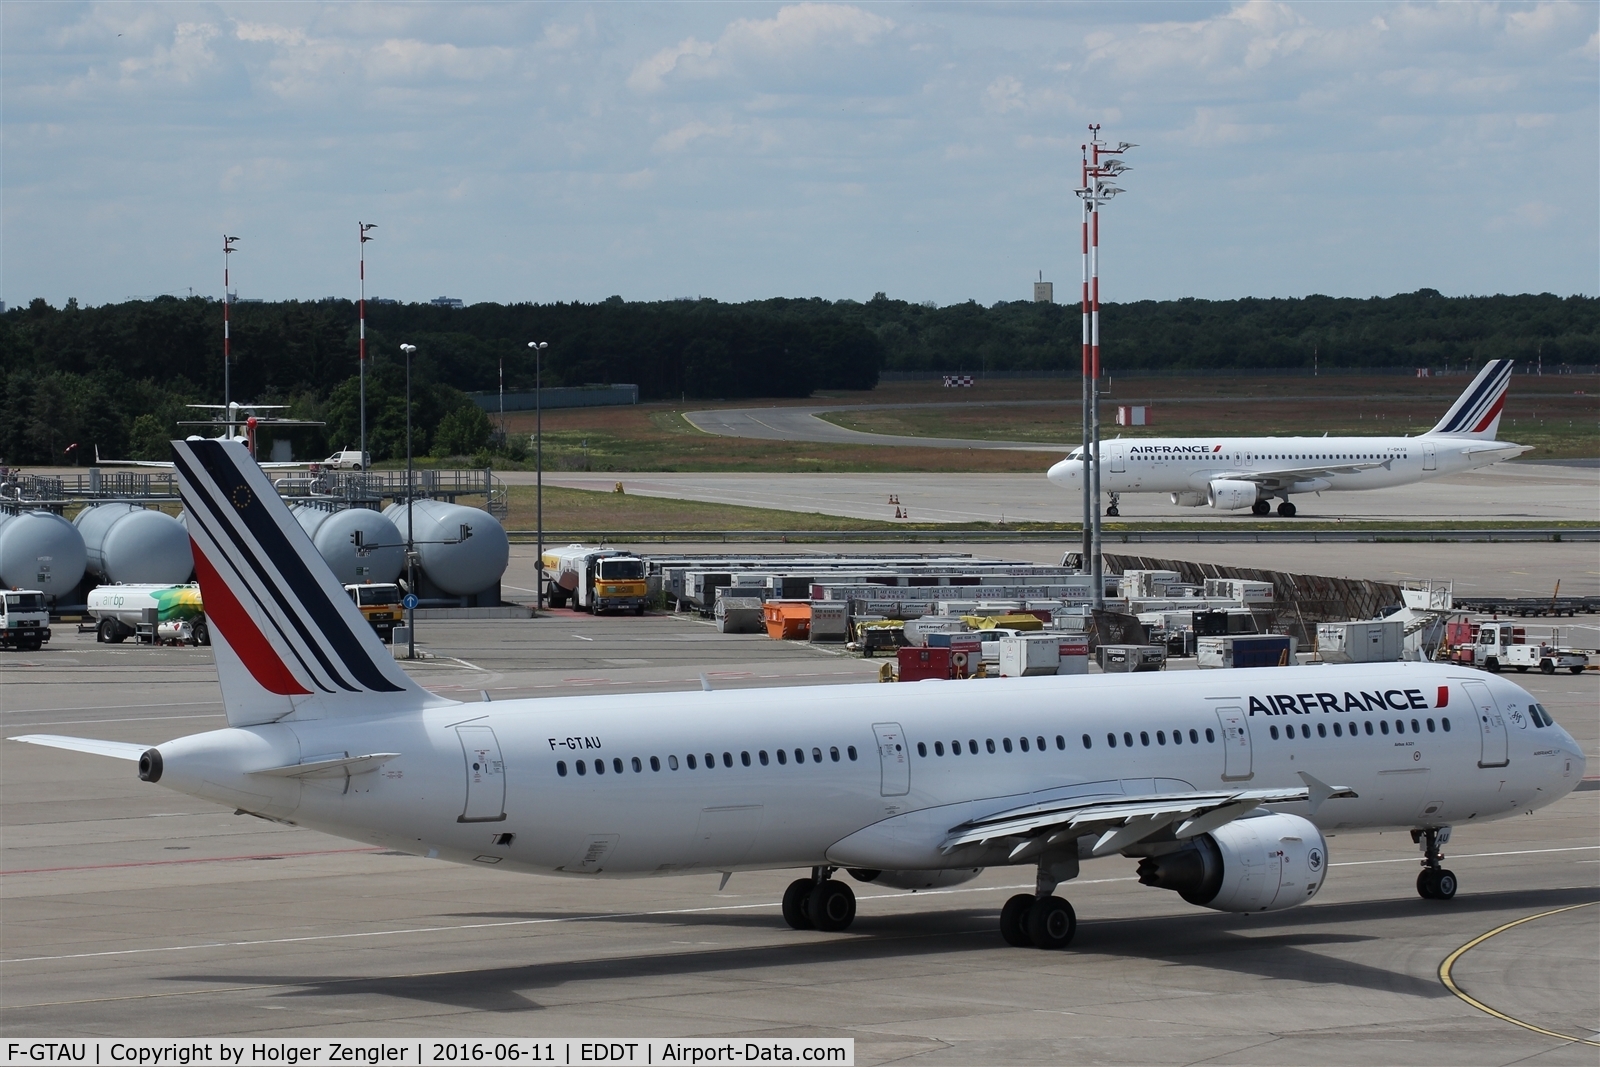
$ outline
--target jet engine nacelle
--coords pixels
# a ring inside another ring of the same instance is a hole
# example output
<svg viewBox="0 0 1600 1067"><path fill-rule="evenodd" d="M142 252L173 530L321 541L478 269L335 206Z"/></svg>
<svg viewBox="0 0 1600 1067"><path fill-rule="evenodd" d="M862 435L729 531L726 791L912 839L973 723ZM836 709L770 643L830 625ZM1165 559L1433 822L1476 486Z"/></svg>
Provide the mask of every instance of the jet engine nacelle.
<svg viewBox="0 0 1600 1067"><path fill-rule="evenodd" d="M847 868L849 874L858 881L900 889L917 890L947 888L970 881L982 873L983 868L912 870L887 871L853 868Z"/></svg>
<svg viewBox="0 0 1600 1067"><path fill-rule="evenodd" d="M1169 494L1171 502L1175 506L1198 507L1208 503L1207 494L1196 491L1182 491Z"/></svg>
<svg viewBox="0 0 1600 1067"><path fill-rule="evenodd" d="M1272 814L1237 820L1191 840L1186 848L1141 860L1137 872L1141 884L1174 890L1190 903L1226 912L1250 912L1286 909L1309 900L1318 892L1326 874L1327 850L1323 836L1316 826L1298 815Z"/></svg>
<svg viewBox="0 0 1600 1067"><path fill-rule="evenodd" d="M1207 500L1213 508L1221 510L1237 510L1253 506L1258 498L1258 487L1252 482L1238 480L1218 479L1208 484Z"/></svg>

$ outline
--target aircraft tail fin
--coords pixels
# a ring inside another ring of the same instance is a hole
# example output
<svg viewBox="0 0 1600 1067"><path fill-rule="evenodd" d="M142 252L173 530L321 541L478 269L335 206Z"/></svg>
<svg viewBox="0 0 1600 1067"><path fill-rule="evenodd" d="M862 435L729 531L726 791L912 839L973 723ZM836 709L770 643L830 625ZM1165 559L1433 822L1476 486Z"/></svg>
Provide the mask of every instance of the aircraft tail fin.
<svg viewBox="0 0 1600 1067"><path fill-rule="evenodd" d="M397 713L452 702L423 690L402 670L357 609L270 482L242 445L228 440L172 441L172 453L229 724L236 727L280 720Z"/></svg>
<svg viewBox="0 0 1600 1067"><path fill-rule="evenodd" d="M1514 361L1509 359L1497 359L1487 363L1441 420L1427 433L1494 440L1497 436L1498 427L1511 378Z"/></svg>

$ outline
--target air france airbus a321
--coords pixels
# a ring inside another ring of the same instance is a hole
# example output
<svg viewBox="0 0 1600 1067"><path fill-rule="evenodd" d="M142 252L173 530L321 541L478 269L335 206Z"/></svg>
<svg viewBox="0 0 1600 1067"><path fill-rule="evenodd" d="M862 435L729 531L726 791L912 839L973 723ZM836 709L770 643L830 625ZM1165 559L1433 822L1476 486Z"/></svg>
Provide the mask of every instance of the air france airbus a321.
<svg viewBox="0 0 1600 1067"><path fill-rule="evenodd" d="M1131 439L1102 442L1098 455L1102 464L1101 489L1110 495L1106 515L1117 516L1122 493L1167 493L1173 505L1231 510L1249 508L1255 516L1268 515L1272 498L1279 498L1278 515L1293 518L1297 510L1290 495L1394 487L1465 471L1516 457L1530 448L1496 439L1514 360L1491 360L1436 426L1420 436ZM1082 493L1083 449L1078 449L1049 469L1048 478L1057 485Z"/></svg>
<svg viewBox="0 0 1600 1067"><path fill-rule="evenodd" d="M1517 684L1450 664L1407 663L1227 671L588 696L461 704L427 692L403 672L350 601L260 469L235 442L203 440L172 443L229 726L148 746L45 734L12 739L135 761L140 779L249 814L460 864L590 878L808 867L783 895L783 917L796 929L843 930L855 917L855 895L836 872L890 887L951 886L997 864L1035 868L1037 892L1013 896L1000 913L1000 931L1009 943L1059 949L1073 938L1077 918L1056 887L1078 875L1081 861L1114 853L1138 858L1138 880L1214 910L1248 912L1283 909L1312 899L1330 871L1326 833L1409 829L1424 851L1417 889L1427 899L1452 898L1457 878L1440 864L1447 829L1515 816L1559 800L1583 777L1584 757L1572 738Z"/></svg>

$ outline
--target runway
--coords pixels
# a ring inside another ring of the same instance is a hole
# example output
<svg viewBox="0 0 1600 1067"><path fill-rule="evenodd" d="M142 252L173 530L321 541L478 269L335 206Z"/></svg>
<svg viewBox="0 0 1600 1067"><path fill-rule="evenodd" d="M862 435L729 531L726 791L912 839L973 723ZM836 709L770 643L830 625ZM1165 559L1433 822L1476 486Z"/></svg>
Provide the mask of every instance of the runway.
<svg viewBox="0 0 1600 1067"><path fill-rule="evenodd" d="M1056 487L1045 478L1046 461L1042 458L1039 474L842 474L545 472L545 484L609 493L619 480L633 494L894 522L934 523L1074 523L1081 520L1081 498ZM1123 495L1120 519L1132 522L1212 522L1228 528L1278 529L1317 520L1402 522L1424 526L1463 521L1508 522L1600 522L1600 468L1563 465L1502 464L1409 486L1358 492L1334 492L1296 497L1298 519L1258 518L1247 513L1175 506L1162 494ZM531 484L531 472L508 472L500 476L511 484Z"/></svg>
<svg viewBox="0 0 1600 1067"><path fill-rule="evenodd" d="M1423 902L1413 890L1417 853L1404 834L1333 837L1329 883L1312 903L1288 912L1249 917L1211 913L1134 884L1130 859L1094 860L1066 890L1082 921L1074 947L1058 954L1004 947L994 927L997 908L1032 872L999 869L951 892L908 894L859 885L860 918L848 934L795 933L781 922L777 899L791 872L736 875L721 894L716 874L616 882L521 877L430 862L240 815L136 781L130 764L0 742L3 1022L6 1036L827 1036L855 1038L858 1063L1220 1063L1593 1064L1595 1050L1491 1016L1451 993L1439 979L1440 962L1471 940L1514 920L1600 899L1599 790L1584 789L1530 818L1459 828L1447 852L1464 888L1453 903ZM870 683L878 665L801 644L719 634L692 617L595 618L563 612L532 620L419 623L420 642L438 656L415 667L422 683L460 699L697 688L702 671L719 687ZM0 709L7 732L58 732L145 743L223 725L209 650L100 646L68 629L41 654L0 656ZM1555 913L1499 934L1459 957L1451 972L1461 988L1502 1015L1566 1037L1592 1037L1600 991L1597 907ZM1600 765L1600 676L1518 676Z"/></svg>

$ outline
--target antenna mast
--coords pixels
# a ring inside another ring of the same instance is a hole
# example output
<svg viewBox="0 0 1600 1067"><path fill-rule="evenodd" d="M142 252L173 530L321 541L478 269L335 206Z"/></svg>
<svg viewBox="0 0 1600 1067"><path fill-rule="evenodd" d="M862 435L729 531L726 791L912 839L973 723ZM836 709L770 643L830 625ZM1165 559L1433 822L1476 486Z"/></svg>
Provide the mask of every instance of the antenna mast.
<svg viewBox="0 0 1600 1067"><path fill-rule="evenodd" d="M228 421L228 436L233 437L233 412L231 406L231 357L230 308L233 301L230 289L230 261L228 257L235 251L232 245L240 239L224 234L224 241L224 400L224 416Z"/></svg>
<svg viewBox="0 0 1600 1067"><path fill-rule="evenodd" d="M1130 169L1116 157L1137 145L1121 142L1113 149L1100 139L1100 124L1089 124L1089 141L1082 146L1082 183L1076 192L1083 202L1083 328L1084 560L1090 567L1093 603L1096 612L1104 609L1100 499L1101 471L1099 411L1101 364L1100 356L1099 217L1102 207L1123 190L1109 181Z"/></svg>

